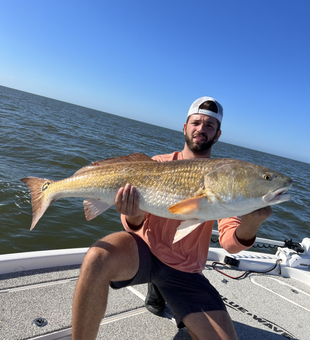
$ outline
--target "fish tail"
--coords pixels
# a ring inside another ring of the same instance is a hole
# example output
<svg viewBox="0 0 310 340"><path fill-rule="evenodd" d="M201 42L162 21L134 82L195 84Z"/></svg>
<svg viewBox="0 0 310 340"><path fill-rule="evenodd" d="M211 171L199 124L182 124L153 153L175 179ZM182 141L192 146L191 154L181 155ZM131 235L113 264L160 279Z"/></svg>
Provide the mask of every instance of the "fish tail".
<svg viewBox="0 0 310 340"><path fill-rule="evenodd" d="M32 200L31 199L32 207L32 222L30 230L32 230L43 215L47 209L53 201L50 195L48 195L48 189L49 185L54 182L48 179L33 177L26 177L19 180L24 183L28 186L30 191Z"/></svg>

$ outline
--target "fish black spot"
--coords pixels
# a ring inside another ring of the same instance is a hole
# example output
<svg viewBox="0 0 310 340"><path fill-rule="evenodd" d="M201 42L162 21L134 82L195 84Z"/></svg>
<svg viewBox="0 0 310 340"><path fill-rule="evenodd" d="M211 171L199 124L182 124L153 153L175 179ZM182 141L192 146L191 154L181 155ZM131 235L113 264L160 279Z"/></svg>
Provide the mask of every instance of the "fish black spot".
<svg viewBox="0 0 310 340"><path fill-rule="evenodd" d="M49 182L45 182L42 187L42 191L45 191L51 183Z"/></svg>

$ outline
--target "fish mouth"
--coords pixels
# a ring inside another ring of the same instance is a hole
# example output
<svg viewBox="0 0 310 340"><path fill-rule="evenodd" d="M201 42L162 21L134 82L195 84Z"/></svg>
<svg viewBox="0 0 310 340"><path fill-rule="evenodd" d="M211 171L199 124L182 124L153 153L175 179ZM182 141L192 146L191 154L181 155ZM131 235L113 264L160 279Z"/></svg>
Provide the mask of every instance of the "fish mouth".
<svg viewBox="0 0 310 340"><path fill-rule="evenodd" d="M289 187L285 187L278 189L263 196L263 202L269 205L277 204L283 202L287 201L291 199L291 195L286 193L292 186L292 185L287 186Z"/></svg>

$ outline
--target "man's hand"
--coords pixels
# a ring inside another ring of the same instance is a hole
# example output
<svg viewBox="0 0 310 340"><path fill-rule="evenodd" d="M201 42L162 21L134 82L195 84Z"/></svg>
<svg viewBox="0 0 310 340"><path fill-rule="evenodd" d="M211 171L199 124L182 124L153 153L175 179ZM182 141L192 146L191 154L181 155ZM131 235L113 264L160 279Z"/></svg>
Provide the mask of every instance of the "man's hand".
<svg viewBox="0 0 310 340"><path fill-rule="evenodd" d="M260 227L263 222L272 214L272 210L270 206L262 208L245 215L240 218L242 218L242 222L236 230L236 235L240 243L246 246L250 246L254 241Z"/></svg>
<svg viewBox="0 0 310 340"><path fill-rule="evenodd" d="M127 223L128 223L130 228L134 230L136 226L139 228L143 222L144 218L145 212L139 209L139 196L134 187L127 183L124 188L120 188L116 195L115 200L116 211L126 216Z"/></svg>

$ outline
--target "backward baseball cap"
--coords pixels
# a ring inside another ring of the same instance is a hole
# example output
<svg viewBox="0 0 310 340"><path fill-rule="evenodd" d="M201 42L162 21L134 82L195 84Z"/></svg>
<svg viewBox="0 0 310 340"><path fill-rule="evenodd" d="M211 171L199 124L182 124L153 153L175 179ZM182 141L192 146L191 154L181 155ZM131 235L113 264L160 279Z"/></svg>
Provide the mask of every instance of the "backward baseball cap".
<svg viewBox="0 0 310 340"><path fill-rule="evenodd" d="M188 112L187 118L188 116L195 114L203 114L214 117L215 118L221 123L222 122L223 114L223 108L221 104L213 98L211 97L201 97L193 102ZM201 109L200 106L207 101L209 101L214 102L217 108L217 112L211 111L212 110Z"/></svg>

